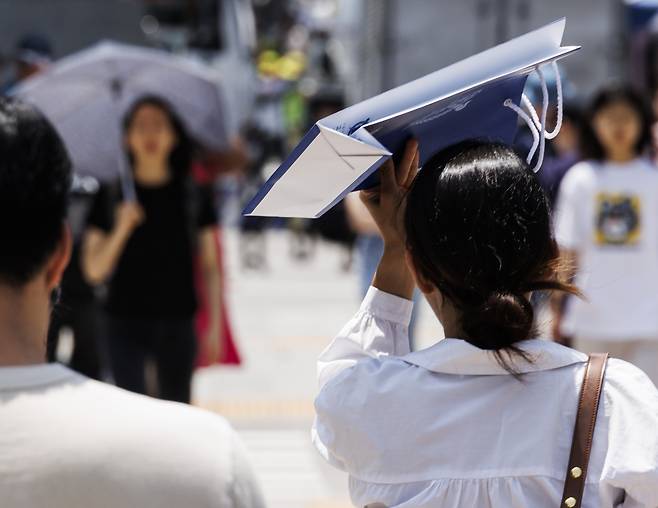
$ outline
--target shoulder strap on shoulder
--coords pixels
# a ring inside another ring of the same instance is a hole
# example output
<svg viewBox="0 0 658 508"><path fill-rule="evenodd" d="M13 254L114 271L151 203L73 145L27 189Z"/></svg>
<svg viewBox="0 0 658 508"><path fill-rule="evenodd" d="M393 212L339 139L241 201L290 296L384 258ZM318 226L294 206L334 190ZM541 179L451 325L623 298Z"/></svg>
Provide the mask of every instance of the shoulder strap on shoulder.
<svg viewBox="0 0 658 508"><path fill-rule="evenodd" d="M589 356L589 360L587 364L581 389L578 410L573 435L572 444L563 493L561 507L572 508L580 508L586 479L591 449L606 365L608 357L608 353L594 353Z"/></svg>

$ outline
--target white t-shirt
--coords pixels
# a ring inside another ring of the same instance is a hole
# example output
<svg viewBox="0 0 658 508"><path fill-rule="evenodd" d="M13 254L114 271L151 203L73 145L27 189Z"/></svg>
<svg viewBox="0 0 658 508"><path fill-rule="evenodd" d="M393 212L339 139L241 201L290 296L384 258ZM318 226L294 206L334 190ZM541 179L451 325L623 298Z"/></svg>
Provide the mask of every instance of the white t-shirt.
<svg viewBox="0 0 658 508"><path fill-rule="evenodd" d="M578 256L578 271L576 282L587 299L571 298L562 328L564 333L591 340L658 339L658 171L649 161L637 159L625 164L602 163L587 161L575 165L566 175L560 187L555 219L555 232L560 247L576 251Z"/></svg>
<svg viewBox="0 0 658 508"><path fill-rule="evenodd" d="M227 422L217 415L177 403L161 401L138 395L86 378L58 364L43 364L33 366L0 368L0 507L5 508L175 508L261 507L264 503L241 443Z"/></svg>

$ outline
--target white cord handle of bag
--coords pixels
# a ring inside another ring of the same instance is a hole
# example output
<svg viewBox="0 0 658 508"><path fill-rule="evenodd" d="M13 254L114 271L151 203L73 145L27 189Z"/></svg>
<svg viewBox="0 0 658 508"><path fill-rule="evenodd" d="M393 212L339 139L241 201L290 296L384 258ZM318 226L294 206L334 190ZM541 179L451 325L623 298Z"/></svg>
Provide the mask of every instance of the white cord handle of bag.
<svg viewBox="0 0 658 508"><path fill-rule="evenodd" d="M561 81L559 71L556 62L551 61L556 77L557 105L557 116L555 128L550 132L546 132L546 120L549 103L548 89L545 77L539 65L534 68L539 77L542 91L542 107L541 116L539 116L531 102L525 94L522 94L521 101L522 105L528 110L530 114L526 113L524 109L516 104L509 98L504 101L503 105L515 111L519 117L525 121L529 128L533 137L533 143L526 160L529 165L539 147L539 152L537 162L533 168L533 172L537 172L540 168L542 164L545 152L545 140L555 138L558 134L562 125L563 115L563 101Z"/></svg>

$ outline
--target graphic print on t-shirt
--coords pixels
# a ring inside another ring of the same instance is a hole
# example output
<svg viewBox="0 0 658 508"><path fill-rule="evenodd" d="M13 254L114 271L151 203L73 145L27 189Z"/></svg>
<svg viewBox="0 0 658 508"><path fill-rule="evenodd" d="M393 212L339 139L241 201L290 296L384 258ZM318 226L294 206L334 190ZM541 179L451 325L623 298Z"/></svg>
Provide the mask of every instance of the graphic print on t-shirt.
<svg viewBox="0 0 658 508"><path fill-rule="evenodd" d="M632 246L638 244L641 234L641 207L640 200L637 195L622 193L610 193L600 192L596 198L596 217L595 240L598 245Z"/></svg>

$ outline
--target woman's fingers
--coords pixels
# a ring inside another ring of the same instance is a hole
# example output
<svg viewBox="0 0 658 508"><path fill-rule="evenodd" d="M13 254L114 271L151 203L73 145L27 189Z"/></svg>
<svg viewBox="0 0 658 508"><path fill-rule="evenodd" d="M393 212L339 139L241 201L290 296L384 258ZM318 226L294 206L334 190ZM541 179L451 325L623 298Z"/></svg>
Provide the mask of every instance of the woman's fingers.
<svg viewBox="0 0 658 508"><path fill-rule="evenodd" d="M406 181L403 185L404 189L409 189L411 186L418 172L419 162L419 150L417 149L409 172Z"/></svg>
<svg viewBox="0 0 658 508"><path fill-rule="evenodd" d="M361 190L359 193L359 196L362 202L367 206L378 201L380 192L380 187L375 187L377 188Z"/></svg>
<svg viewBox="0 0 658 508"><path fill-rule="evenodd" d="M407 142L402 159L396 167L391 159L387 160L382 166L380 170L380 185L376 188L364 190L360 192L360 198L366 205L370 205L380 203L382 198L386 199L391 197L395 199L399 196L401 190L406 190L410 185L417 173L419 160L418 142L413 139Z"/></svg>
<svg viewBox="0 0 658 508"><path fill-rule="evenodd" d="M411 139L406 144L403 156L397 168L397 182L399 186L404 186L407 181L410 172L418 149L418 143L415 139Z"/></svg>
<svg viewBox="0 0 658 508"><path fill-rule="evenodd" d="M398 185L396 178L396 170L392 160L388 159L384 164L381 169L380 174L380 179L381 195L395 193L397 189Z"/></svg>

